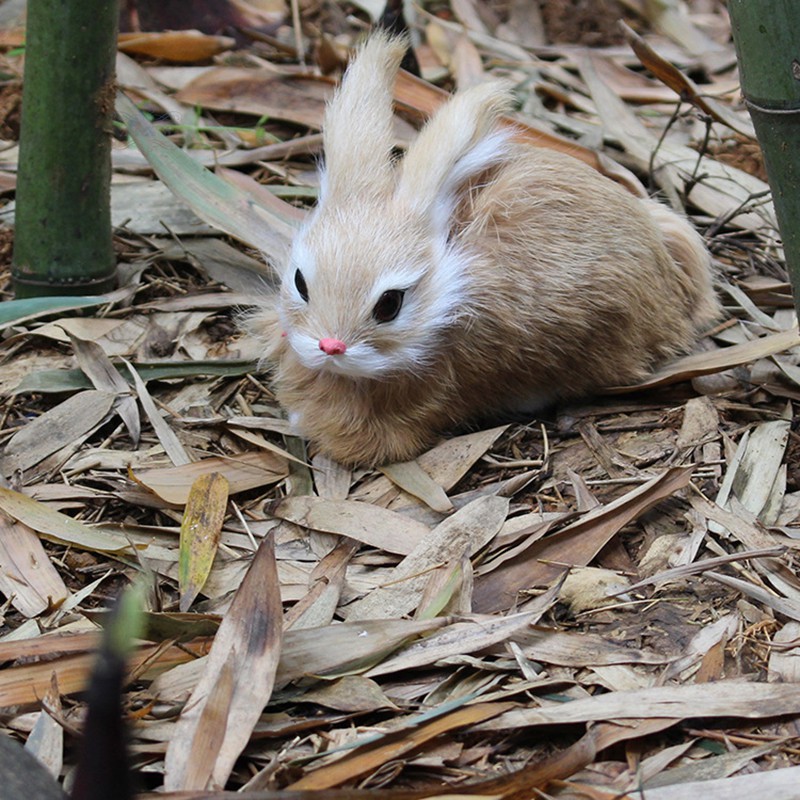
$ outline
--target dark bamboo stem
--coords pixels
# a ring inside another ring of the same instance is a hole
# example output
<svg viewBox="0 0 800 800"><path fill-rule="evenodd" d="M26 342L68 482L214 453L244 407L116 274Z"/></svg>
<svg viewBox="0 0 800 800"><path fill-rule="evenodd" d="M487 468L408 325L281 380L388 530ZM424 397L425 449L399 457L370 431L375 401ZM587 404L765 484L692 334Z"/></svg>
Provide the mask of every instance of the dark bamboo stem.
<svg viewBox="0 0 800 800"><path fill-rule="evenodd" d="M116 284L110 213L110 163L111 127L115 93L114 73L119 7L118 0L28 0L26 51L16 212L16 228L13 267L14 288L18 297L52 294L87 294L105 292Z"/></svg>
<svg viewBox="0 0 800 800"><path fill-rule="evenodd" d="M795 0L729 0L728 6L738 57L741 84L762 150L772 192L797 314L800 319L800 7Z"/></svg>

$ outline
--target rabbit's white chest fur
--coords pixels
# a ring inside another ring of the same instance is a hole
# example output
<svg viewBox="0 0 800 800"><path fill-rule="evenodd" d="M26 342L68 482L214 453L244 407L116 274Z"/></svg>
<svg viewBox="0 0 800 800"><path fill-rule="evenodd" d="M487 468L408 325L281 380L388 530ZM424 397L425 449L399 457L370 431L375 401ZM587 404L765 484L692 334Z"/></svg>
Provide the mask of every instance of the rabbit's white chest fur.
<svg viewBox="0 0 800 800"><path fill-rule="evenodd" d="M487 415L538 409L547 402L587 394L605 386L637 380L657 363L690 347L697 333L717 315L708 252L688 222L660 205L634 197L571 157L512 142L497 120L508 99L498 85L479 86L455 96L429 121L398 166L391 161L391 85L403 49L398 41L381 36L371 38L348 72L325 118L326 167L320 204L298 237L282 277L276 325L267 325L270 312L255 316L251 329L261 326L276 362L275 384L278 398L309 440L342 462L372 464L413 458L444 430Z"/></svg>

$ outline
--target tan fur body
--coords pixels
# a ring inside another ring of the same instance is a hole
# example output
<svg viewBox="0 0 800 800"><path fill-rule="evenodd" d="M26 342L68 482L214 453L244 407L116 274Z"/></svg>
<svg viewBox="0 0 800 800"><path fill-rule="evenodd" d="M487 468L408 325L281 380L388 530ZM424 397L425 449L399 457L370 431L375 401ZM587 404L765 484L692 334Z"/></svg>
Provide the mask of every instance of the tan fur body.
<svg viewBox="0 0 800 800"><path fill-rule="evenodd" d="M654 202L638 199L574 158L492 136L506 95L491 85L459 95L427 125L402 164L361 185L330 183L284 274L277 314L267 306L250 325L265 338L277 365L275 380L278 398L313 443L341 462L376 464L410 459L432 444L443 430L482 417L540 408L550 402L586 395L603 387L628 383L644 377L655 365L691 347L696 335L718 315L707 250L687 221ZM394 287L404 289L404 303L396 319L380 324L369 314L382 291ZM398 44L383 38L360 55L367 65L394 74ZM351 170L374 175L388 154L385 140ZM348 355L312 354L312 343L327 336L348 344ZM359 155L334 150L328 161L329 174ZM297 301L296 270L307 276L308 301ZM462 129L460 150L447 142L455 125ZM343 91L358 90L357 71Z"/></svg>

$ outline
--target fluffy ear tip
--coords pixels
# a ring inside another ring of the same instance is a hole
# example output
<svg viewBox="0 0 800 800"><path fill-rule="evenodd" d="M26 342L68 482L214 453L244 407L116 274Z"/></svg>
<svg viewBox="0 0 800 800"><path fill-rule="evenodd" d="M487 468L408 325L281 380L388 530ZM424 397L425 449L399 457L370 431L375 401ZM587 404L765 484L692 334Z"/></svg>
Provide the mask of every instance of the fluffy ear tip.
<svg viewBox="0 0 800 800"><path fill-rule="evenodd" d="M368 60L374 59L379 60L384 60L390 64L392 69L397 68L410 45L409 38L404 34L395 34L381 28L375 28L360 44L356 53L355 59L359 60L363 59Z"/></svg>
<svg viewBox="0 0 800 800"><path fill-rule="evenodd" d="M458 98L460 94L468 104L480 106L488 113L499 116L510 111L514 102L514 97L512 91L512 84L508 81L492 79L464 90L454 97Z"/></svg>

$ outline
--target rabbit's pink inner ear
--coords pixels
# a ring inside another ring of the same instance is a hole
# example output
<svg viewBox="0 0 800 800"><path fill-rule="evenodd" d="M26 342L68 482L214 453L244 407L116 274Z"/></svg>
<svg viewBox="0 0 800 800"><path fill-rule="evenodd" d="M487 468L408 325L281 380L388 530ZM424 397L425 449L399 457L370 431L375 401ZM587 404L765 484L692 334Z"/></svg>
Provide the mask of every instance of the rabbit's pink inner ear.
<svg viewBox="0 0 800 800"><path fill-rule="evenodd" d="M498 129L498 117L509 107L510 97L504 86L496 82L489 82L456 94L435 113L409 148L400 166L397 197L402 204L433 215L435 224L440 225L448 221L441 218L450 213L458 201L458 189L475 177L501 161L507 153L507 145L510 134L504 129Z"/></svg>
<svg viewBox="0 0 800 800"><path fill-rule="evenodd" d="M431 186L429 196L423 200L424 212L429 218L435 230L445 235L449 235L456 222L452 217L456 209L474 185L474 181L508 158L510 140L513 134L509 128L497 130L480 140L455 163L447 174L443 176L438 186Z"/></svg>

